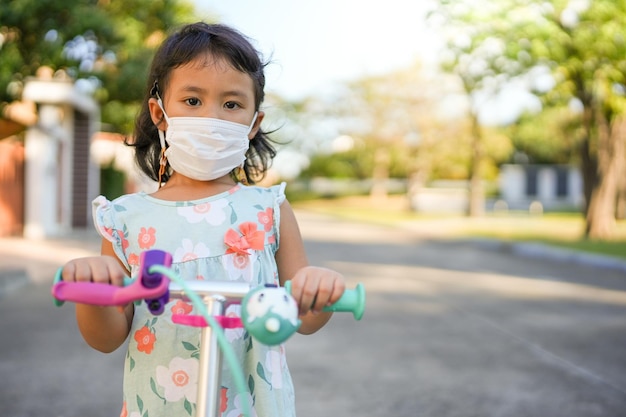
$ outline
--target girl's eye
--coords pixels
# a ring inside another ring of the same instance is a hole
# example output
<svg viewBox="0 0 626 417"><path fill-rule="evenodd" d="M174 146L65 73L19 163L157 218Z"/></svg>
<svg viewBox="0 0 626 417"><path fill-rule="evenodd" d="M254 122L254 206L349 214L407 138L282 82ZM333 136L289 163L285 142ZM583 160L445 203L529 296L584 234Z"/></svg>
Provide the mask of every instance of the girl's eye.
<svg viewBox="0 0 626 417"><path fill-rule="evenodd" d="M186 103L191 106L196 106L200 105L200 100L196 98L188 98L187 100L186 98Z"/></svg>
<svg viewBox="0 0 626 417"><path fill-rule="evenodd" d="M235 102L231 101L224 103L224 107L231 110L234 109L238 108L240 106Z"/></svg>

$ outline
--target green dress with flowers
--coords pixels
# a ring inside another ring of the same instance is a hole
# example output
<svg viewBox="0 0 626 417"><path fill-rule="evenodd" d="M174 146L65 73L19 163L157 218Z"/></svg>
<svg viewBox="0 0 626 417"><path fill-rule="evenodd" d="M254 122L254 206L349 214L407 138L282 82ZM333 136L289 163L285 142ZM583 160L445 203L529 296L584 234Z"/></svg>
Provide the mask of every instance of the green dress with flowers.
<svg viewBox="0 0 626 417"><path fill-rule="evenodd" d="M160 200L141 192L124 196L110 201L101 196L93 201L94 220L99 233L112 243L117 255L135 277L141 252L151 249L168 251L173 257L172 269L185 280L221 280L246 282L254 286L279 283L275 256L279 243L280 205L285 199L284 184L268 188L238 185L226 192L199 200L179 202ZM156 316L149 312L144 304L136 305L125 362L122 417L196 416L200 329L172 323L172 314L198 314L190 303L174 298L166 306L163 314ZM220 390L221 417L239 417L246 401L251 407L253 417L295 416L294 388L286 361L284 345L270 347L255 341L242 329L226 329L225 334L241 363L249 392L241 395L234 383L232 373L224 360ZM231 305L226 312L226 316L240 316L240 305Z"/></svg>

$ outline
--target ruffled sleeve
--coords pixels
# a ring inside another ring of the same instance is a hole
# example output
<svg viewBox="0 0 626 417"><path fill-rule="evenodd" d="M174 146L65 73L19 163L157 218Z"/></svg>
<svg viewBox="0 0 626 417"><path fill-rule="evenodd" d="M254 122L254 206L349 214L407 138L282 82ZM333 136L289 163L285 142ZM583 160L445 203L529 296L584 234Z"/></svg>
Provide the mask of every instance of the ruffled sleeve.
<svg viewBox="0 0 626 417"><path fill-rule="evenodd" d="M124 226L120 224L116 217L115 204L101 195L93 200L92 205L92 215L95 227L97 231L103 238L112 243L115 254L128 270L130 270L130 266L127 261L124 250L125 246Z"/></svg>

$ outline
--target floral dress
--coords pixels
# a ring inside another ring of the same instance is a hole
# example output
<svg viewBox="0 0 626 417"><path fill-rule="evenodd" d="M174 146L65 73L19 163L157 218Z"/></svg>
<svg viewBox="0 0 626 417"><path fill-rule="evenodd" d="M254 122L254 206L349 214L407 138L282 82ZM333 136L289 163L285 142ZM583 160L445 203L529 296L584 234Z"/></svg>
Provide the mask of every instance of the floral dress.
<svg viewBox="0 0 626 417"><path fill-rule="evenodd" d="M228 280L246 282L253 286L279 283L275 256L279 243L280 205L285 199L284 184L268 188L238 185L229 191L199 200L179 202L160 200L143 193L130 194L110 201L101 196L93 201L94 221L100 234L112 243L116 254L135 277L137 272L140 252L151 249L159 249L171 253L173 260L172 269L186 280ZM172 314L198 314L190 303L172 298L161 315L151 315L144 303L136 305L125 362L122 417L195 416L198 379L200 329L172 323ZM244 329L226 329L225 333L243 368L248 394L239 394L230 369L224 360L220 391L220 409L222 417L239 417L246 401L251 407L253 417L295 417L294 391L285 356L284 345L270 347L253 340ZM226 315L239 316L240 305L227 307Z"/></svg>

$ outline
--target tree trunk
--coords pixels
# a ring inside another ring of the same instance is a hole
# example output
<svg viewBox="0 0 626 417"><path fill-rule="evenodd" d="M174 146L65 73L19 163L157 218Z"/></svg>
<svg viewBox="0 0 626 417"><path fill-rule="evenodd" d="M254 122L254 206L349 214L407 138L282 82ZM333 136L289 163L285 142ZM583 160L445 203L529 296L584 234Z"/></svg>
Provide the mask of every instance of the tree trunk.
<svg viewBox="0 0 626 417"><path fill-rule="evenodd" d="M585 237L595 240L606 240L612 236L615 226L615 216L619 179L619 175L623 172L624 158L624 149L625 118L619 117L609 122L604 114L599 114L596 120L596 124L598 132L598 154L597 175L598 181L592 191L587 209Z"/></svg>
<svg viewBox="0 0 626 417"><path fill-rule="evenodd" d="M580 147L581 163L581 172L583 180L584 207L583 214L586 219L591 199L592 191L597 187L598 179L597 156L592 153L591 148L591 144L593 117L593 113L590 100L585 100L586 96L580 93L580 98L584 105L582 120L583 127L585 134Z"/></svg>
<svg viewBox="0 0 626 417"><path fill-rule="evenodd" d="M621 166L621 171L617 175L617 190L616 213L616 220L622 220L626 219L626 163L623 162ZM626 161L626 144L622 142L623 152L621 157L622 161ZM624 136L626 132L622 131L622 141L626 140ZM626 129L622 124L622 129L626 130Z"/></svg>
<svg viewBox="0 0 626 417"><path fill-rule="evenodd" d="M484 215L485 211L485 195L484 191L482 170L483 154L483 149L482 136L477 116L473 111L470 115L472 125L471 128L471 150L470 173L469 196L468 217L480 217Z"/></svg>
<svg viewBox="0 0 626 417"><path fill-rule="evenodd" d="M596 188L598 181L598 174L597 161L592 154L590 148L590 138L588 134L582 141L580 148L581 162L581 171L583 182L583 193L585 201L584 200L583 214L586 219L592 195L592 191Z"/></svg>

